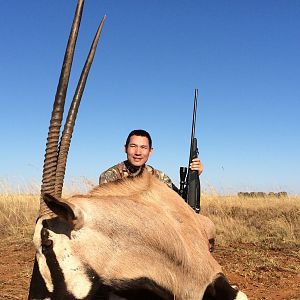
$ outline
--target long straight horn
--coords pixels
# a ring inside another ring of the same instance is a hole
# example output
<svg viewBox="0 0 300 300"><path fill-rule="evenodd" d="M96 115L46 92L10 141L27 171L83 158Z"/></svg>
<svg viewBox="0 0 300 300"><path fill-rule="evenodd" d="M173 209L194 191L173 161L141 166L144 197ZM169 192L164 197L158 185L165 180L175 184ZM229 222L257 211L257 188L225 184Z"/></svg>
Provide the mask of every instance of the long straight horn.
<svg viewBox="0 0 300 300"><path fill-rule="evenodd" d="M95 55L96 50L100 37L106 16L105 15L102 19L95 36L83 69L77 86L73 100L70 107L64 128L60 143L58 160L56 173L55 190L55 196L59 198L61 197L64 178L66 166L67 158L73 132L75 123L78 110L81 100L86 83L89 72Z"/></svg>
<svg viewBox="0 0 300 300"><path fill-rule="evenodd" d="M81 19L84 2L84 0L78 0L76 11L74 17L72 26L68 41L61 72L54 103L49 128L44 161L40 205L40 215L45 214L47 210L47 208L42 198L44 193L48 193L54 195L55 191L55 179L57 166L58 150L58 142L60 134L60 129L63 116L65 99L69 80L70 74L74 53L76 43Z"/></svg>

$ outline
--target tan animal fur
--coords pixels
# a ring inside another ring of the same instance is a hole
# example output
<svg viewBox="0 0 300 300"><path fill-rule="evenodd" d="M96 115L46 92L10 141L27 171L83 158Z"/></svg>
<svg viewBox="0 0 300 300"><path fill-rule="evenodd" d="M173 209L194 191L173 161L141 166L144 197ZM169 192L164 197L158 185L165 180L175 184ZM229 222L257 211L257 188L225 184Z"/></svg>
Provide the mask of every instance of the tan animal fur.
<svg viewBox="0 0 300 300"><path fill-rule="evenodd" d="M89 265L100 275L106 285L110 285L117 280L127 280L141 278L149 278L175 295L177 299L201 299L206 288L221 271L221 267L215 260L209 251L208 237L203 224L191 208L173 191L154 177L145 172L142 177L110 183L97 187L88 194L74 196L64 201L71 205L77 216L76 224L81 224L77 230L72 232L72 238L69 242L73 251L67 255L76 255L82 263ZM95 254L91 255L92 250Z"/></svg>

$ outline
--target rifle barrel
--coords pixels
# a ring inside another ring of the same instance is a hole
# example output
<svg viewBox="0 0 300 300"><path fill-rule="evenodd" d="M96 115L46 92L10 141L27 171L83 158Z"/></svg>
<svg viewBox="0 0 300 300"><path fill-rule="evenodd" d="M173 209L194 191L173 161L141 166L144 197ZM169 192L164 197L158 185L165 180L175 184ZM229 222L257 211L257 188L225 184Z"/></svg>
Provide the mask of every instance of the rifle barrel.
<svg viewBox="0 0 300 300"><path fill-rule="evenodd" d="M199 89L195 89L194 97L194 101L193 116L192 123L191 140L191 145L192 145L194 137L195 137L195 132L196 120L197 106L198 90ZM191 161L194 157L192 157L192 151L190 151L189 163L190 165ZM192 150L191 148L190 150Z"/></svg>

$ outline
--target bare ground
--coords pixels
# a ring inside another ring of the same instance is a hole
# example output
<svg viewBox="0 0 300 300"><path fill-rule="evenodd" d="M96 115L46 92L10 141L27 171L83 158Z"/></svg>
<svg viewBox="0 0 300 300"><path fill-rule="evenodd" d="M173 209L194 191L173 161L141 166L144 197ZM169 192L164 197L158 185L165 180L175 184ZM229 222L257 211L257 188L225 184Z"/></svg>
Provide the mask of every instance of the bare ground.
<svg viewBox="0 0 300 300"><path fill-rule="evenodd" d="M269 248L263 248L253 244L239 244L222 247L217 245L214 255L218 261L223 267L225 273L232 284L235 284L248 295L249 299L254 300L262 299L271 300L300 300L300 256L299 249L287 248L283 249ZM34 250L30 240L14 240L11 238L2 238L0 242L0 300L15 299L27 299L27 294L33 262L34 254Z"/></svg>

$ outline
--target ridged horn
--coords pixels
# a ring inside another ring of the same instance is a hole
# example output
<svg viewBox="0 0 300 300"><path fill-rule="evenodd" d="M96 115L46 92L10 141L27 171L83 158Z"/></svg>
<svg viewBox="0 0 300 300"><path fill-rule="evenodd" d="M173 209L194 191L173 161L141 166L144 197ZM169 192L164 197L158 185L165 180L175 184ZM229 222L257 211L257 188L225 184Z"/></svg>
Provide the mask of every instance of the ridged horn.
<svg viewBox="0 0 300 300"><path fill-rule="evenodd" d="M60 129L63 116L65 99L71 70L75 47L76 43L81 19L84 2L84 0L78 0L71 30L68 41L63 63L52 112L46 146L42 180L40 204L40 215L46 214L48 210L43 200L43 193L55 194L55 182L58 154L58 144L60 133Z"/></svg>
<svg viewBox="0 0 300 300"><path fill-rule="evenodd" d="M95 36L88 55L77 86L73 100L70 107L64 128L60 143L59 149L59 153L57 165L55 187L55 196L59 198L61 197L64 180L66 166L68 153L74 128L75 123L78 110L86 83L89 72L94 58L97 46L102 30L106 17L105 15L102 19Z"/></svg>

